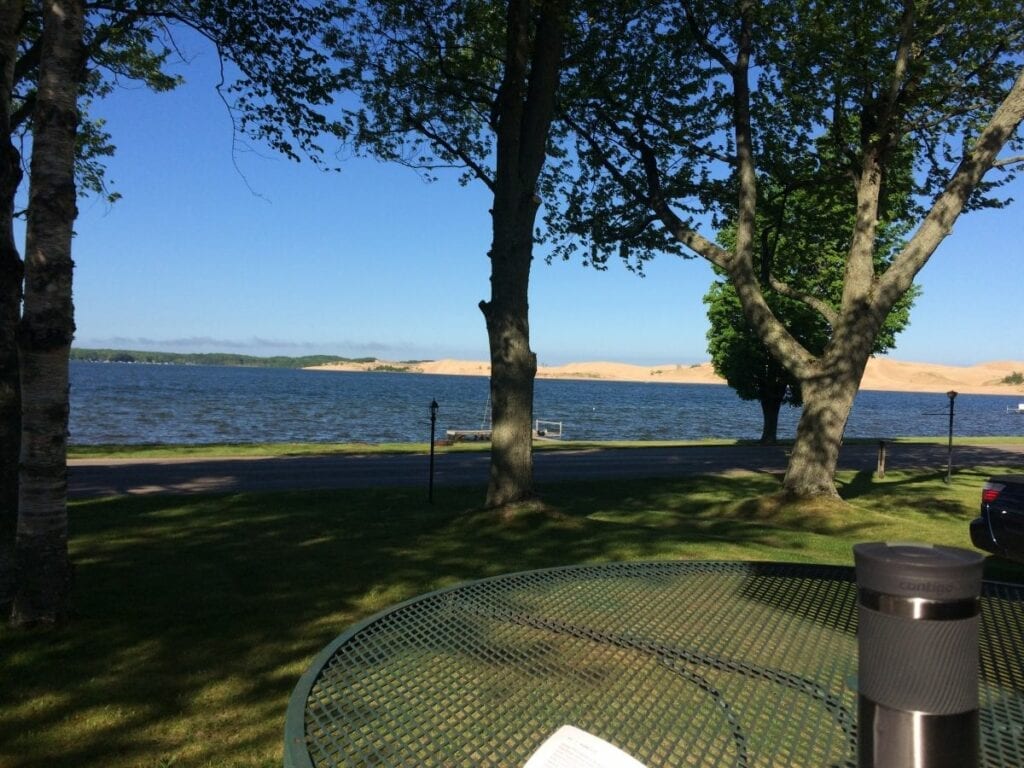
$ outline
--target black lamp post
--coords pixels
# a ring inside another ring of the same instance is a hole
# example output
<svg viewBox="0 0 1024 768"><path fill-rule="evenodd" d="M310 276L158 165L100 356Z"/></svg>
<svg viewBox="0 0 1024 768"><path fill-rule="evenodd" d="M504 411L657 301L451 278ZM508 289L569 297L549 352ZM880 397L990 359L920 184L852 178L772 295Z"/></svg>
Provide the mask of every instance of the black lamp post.
<svg viewBox="0 0 1024 768"><path fill-rule="evenodd" d="M954 403L958 393L952 390L946 393L949 400L949 420L948 443L947 472L945 480L947 484L951 483L952 463L953 432L954 414Z"/></svg>
<svg viewBox="0 0 1024 768"><path fill-rule="evenodd" d="M430 461L429 474L428 497L428 502L432 504L433 498L434 463L435 443L435 434L437 413L439 406L435 399L432 399L430 407L431 432L430 443Z"/></svg>

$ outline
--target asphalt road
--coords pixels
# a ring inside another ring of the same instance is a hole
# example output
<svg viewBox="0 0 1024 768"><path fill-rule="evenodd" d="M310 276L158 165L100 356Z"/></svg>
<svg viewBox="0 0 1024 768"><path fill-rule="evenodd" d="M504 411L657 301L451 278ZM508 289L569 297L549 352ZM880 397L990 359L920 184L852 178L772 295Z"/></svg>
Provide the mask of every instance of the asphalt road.
<svg viewBox="0 0 1024 768"><path fill-rule="evenodd" d="M263 458L191 459L89 459L69 461L69 496L74 499L116 495L222 493L231 492L330 489L387 486L428 486L429 458L425 455L343 455ZM572 480L657 477L666 478L741 470L779 473L786 468L788 448L780 446L689 446L670 448L617 449L535 452L535 480L539 483ZM490 457L485 453L440 453L435 456L435 484L441 486L486 485ZM890 444L887 449L887 469L932 468L945 471L948 451L943 445ZM954 447L953 464L1024 467L1024 445L972 445ZM845 445L840 454L839 468L873 472L877 465L878 445Z"/></svg>

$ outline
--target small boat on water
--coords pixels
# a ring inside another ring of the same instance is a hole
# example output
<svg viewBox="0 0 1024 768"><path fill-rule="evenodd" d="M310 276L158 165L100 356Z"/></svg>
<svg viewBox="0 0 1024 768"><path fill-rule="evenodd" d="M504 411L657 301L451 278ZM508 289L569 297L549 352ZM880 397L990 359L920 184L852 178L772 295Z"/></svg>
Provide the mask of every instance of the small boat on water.
<svg viewBox="0 0 1024 768"><path fill-rule="evenodd" d="M1007 413L1012 413L1020 415L1024 415L1024 403L1018 403L1017 408L1007 407L1006 409Z"/></svg>

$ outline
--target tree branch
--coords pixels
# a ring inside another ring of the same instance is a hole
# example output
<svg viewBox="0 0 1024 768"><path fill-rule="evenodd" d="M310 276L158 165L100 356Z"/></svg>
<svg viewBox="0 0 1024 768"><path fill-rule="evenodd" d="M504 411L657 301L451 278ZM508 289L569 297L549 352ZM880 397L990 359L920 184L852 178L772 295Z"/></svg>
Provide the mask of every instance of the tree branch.
<svg viewBox="0 0 1024 768"><path fill-rule="evenodd" d="M581 124L570 116L565 116L563 121L580 137L585 141L596 157L600 165L619 185L627 194L635 200L646 204L647 196L643 194L609 157L591 130L587 129Z"/></svg>
<svg viewBox="0 0 1024 768"><path fill-rule="evenodd" d="M38 67L40 59L41 47L41 38L37 38L22 55L18 57L15 66L13 83L15 86L20 82L32 71Z"/></svg>
<svg viewBox="0 0 1024 768"><path fill-rule="evenodd" d="M874 303L884 309L890 307L912 284L914 278L949 232L985 173L998 163L997 155L1024 119L1024 69L1022 69L1010 90L977 139L972 150L963 158L943 192L936 200L916 232L880 279Z"/></svg>
<svg viewBox="0 0 1024 768"><path fill-rule="evenodd" d="M465 152L464 148L454 144L432 129L421 119L414 116L410 110L403 108L403 116L415 130L432 142L436 144L452 155L456 157L484 183L493 194L495 190L495 181L485 168Z"/></svg>
<svg viewBox="0 0 1024 768"><path fill-rule="evenodd" d="M18 129L30 119L35 109L36 97L36 91L34 90L25 96L18 108L11 113L10 121L12 131Z"/></svg>
<svg viewBox="0 0 1024 768"><path fill-rule="evenodd" d="M830 304L811 294L797 290L788 284L778 279L773 275L769 275L769 284L776 293L801 302L812 308L822 316L828 324L834 328L839 323L839 314Z"/></svg>
<svg viewBox="0 0 1024 768"><path fill-rule="evenodd" d="M913 55L912 40L915 19L914 0L904 0L899 29L899 42L888 94L879 118L879 128L883 138L887 145L893 142L893 128L891 124L897 105L905 95L908 84L904 82Z"/></svg>
<svg viewBox="0 0 1024 768"><path fill-rule="evenodd" d="M735 155L731 155L720 152L709 146L704 146L683 136L677 136L673 139L677 144L686 147L707 158L735 168L737 162ZM644 119L653 125L667 132L671 132L674 129L664 121L660 120L649 114L645 114Z"/></svg>
<svg viewBox="0 0 1024 768"><path fill-rule="evenodd" d="M1024 163L1024 155L1015 156L995 161L991 164L993 168L1000 168L1019 163Z"/></svg>
<svg viewBox="0 0 1024 768"><path fill-rule="evenodd" d="M540 16L537 25L527 84L527 96L520 138L521 165L520 172L524 178L536 179L540 172L546 156L547 140L555 106L555 98L561 74L567 10L565 0L546 0L541 3Z"/></svg>
<svg viewBox="0 0 1024 768"><path fill-rule="evenodd" d="M689 29L700 47L713 59L722 66L727 73L734 74L736 67L736 63L730 60L722 50L710 42L706 32L701 29L693 10L692 3L685 0L681 3Z"/></svg>
<svg viewBox="0 0 1024 768"><path fill-rule="evenodd" d="M746 318L776 359L780 362L796 377L801 379L810 375L815 358L789 331L775 315L766 300L755 273L753 261L757 198L756 164L753 143L753 131L750 110L751 93L748 79L751 54L753 49L752 20L754 10L752 0L742 0L739 7L740 25L737 40L736 62L729 68L733 89L733 118L736 147L738 192L735 241L735 252L723 265L739 298Z"/></svg>
<svg viewBox="0 0 1024 768"><path fill-rule="evenodd" d="M653 151L641 138L635 137L635 147L641 157L641 161L648 187L648 203L667 229L679 242L717 266L731 273L735 262L733 255L687 226L671 209L665 196L657 161Z"/></svg>

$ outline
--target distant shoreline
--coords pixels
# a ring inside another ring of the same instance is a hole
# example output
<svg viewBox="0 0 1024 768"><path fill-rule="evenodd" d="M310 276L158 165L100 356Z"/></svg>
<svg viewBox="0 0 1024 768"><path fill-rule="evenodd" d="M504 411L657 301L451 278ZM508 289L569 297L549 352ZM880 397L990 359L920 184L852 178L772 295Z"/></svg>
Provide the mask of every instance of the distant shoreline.
<svg viewBox="0 0 1024 768"><path fill-rule="evenodd" d="M290 368L329 372L380 372L489 377L490 363L457 359L390 361L367 357L353 359L324 355L296 357L262 357L224 353L174 353L125 350L72 348L71 359L77 361L193 365L215 365ZM958 366L899 361L884 356L870 359L860 389L870 391L944 393L952 390L964 394L997 395L1024 398L1024 361L995 361L966 366ZM555 366L538 366L537 379L578 380L724 385L725 381L716 375L710 362L695 364L676 363L648 366L602 361L588 361ZM1022 379L1021 383L1004 383L1010 377Z"/></svg>
<svg viewBox="0 0 1024 768"><path fill-rule="evenodd" d="M870 359L861 386L862 390L875 391L943 393L953 390L961 394L1003 395L1024 398L1024 384L1005 384L1002 379L1024 372L1024 361L996 361L967 366L954 366L900 361L879 357ZM557 366L538 366L537 379L586 380L664 383L726 384L715 374L711 363L644 366L610 362L580 362ZM340 362L309 366L307 370L330 372L399 372L428 375L489 376L490 366L487 362L447 359L434 361L394 362L377 360Z"/></svg>
<svg viewBox="0 0 1024 768"><path fill-rule="evenodd" d="M134 364L132 363L186 365L204 365L238 367L283 368L303 368L331 362L357 363L372 362L375 358L365 358L349 359L338 356L324 355L314 355L294 357L282 356L263 357L230 353L181 353L95 348L83 348L73 347L70 351L71 361Z"/></svg>

